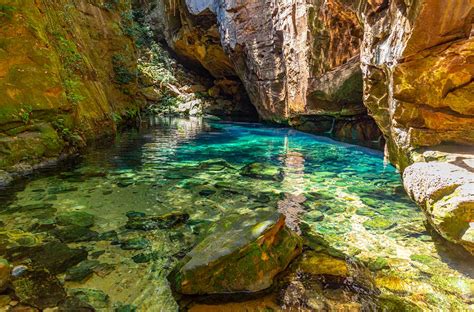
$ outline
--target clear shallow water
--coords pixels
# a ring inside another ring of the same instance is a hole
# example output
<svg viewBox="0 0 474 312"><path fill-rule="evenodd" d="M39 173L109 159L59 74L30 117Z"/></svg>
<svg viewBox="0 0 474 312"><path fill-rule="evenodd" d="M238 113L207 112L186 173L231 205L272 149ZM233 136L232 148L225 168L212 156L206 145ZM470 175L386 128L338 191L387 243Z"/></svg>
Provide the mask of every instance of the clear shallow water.
<svg viewBox="0 0 474 312"><path fill-rule="evenodd" d="M90 151L75 165L62 172L54 171L36 177L1 192L0 221L4 224L0 230L0 252L7 256L12 248L29 248L64 238L64 232L58 232L58 216L71 211L86 212L95 216L91 231L97 234L67 243L70 248L87 248L88 258L110 266L107 270L96 270L82 281L64 281L67 289L83 288L103 290L110 299L97 309L106 311L123 304L132 304L142 311L172 311L178 309L165 277L180 257L195 244L201 230L228 214L248 212L260 208L279 210L286 214L288 225L310 240L321 237L329 246L367 265L381 293L403 298L427 310L468 310L473 303L473 274L472 259L441 243L426 230L422 213L405 195L397 172L392 166L385 164L380 153L283 128L274 128L256 124L208 122L198 119L156 119L146 129L125 131L114 143L105 143ZM171 212L183 212L190 214L190 223L173 229L138 232L124 229L129 211L137 211L152 215L160 215ZM240 175L241 167L256 162L276 166L283 171L283 181L264 180ZM139 238L147 239L146 247L130 250L124 249L122 242ZM251 304L260 307L284 308L280 300L266 298ZM99 239L94 235L117 232L115 239ZM35 265L27 258L14 260L14 264ZM152 255L152 259L142 264L135 256ZM227 310L239 310L242 306L227 306ZM190 304L195 310L211 308ZM59 272L58 277L62 281L66 276Z"/></svg>

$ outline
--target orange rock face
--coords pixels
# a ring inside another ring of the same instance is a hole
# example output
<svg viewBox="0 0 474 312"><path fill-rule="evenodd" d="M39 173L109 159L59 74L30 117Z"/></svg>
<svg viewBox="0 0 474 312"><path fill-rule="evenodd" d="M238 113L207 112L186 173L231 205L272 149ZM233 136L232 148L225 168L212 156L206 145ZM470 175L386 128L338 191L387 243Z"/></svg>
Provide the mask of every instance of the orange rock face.
<svg viewBox="0 0 474 312"><path fill-rule="evenodd" d="M402 169L414 161L412 154L419 148L450 144L454 143L466 145L474 145L474 84L472 83L474 75L474 42L470 35L474 9L474 2L467 0L451 1L425 0L409 5L392 3L384 9L370 16L365 16L365 33L362 54L362 65L364 76L364 99L367 107L388 140L388 150L391 161Z"/></svg>

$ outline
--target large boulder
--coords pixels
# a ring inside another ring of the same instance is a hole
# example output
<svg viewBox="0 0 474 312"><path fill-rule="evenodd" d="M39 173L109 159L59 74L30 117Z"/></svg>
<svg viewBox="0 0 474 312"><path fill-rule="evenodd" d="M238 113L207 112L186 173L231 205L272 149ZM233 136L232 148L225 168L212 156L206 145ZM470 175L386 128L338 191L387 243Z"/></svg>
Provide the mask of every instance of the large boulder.
<svg viewBox="0 0 474 312"><path fill-rule="evenodd" d="M416 163L408 167L405 171L403 177L405 188L414 201L418 203L423 209L431 225L445 238L452 242L461 244L474 255L474 173L464 168L451 163L437 162L430 162L428 163Z"/></svg>
<svg viewBox="0 0 474 312"><path fill-rule="evenodd" d="M263 290L271 286L276 275L284 270L288 265L302 250L302 239L285 226L285 217L277 212L265 212L250 215L237 215L219 222L220 226L211 234L204 239L185 257L180 265L170 274L169 279L175 290L180 293L189 295L200 294L219 294L245 292L255 292Z"/></svg>

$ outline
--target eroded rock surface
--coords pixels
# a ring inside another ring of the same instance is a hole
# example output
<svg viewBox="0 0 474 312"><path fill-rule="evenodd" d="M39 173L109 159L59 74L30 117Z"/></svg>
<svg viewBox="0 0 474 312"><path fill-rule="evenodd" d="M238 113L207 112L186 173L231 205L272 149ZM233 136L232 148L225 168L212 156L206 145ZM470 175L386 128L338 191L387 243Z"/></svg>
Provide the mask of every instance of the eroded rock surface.
<svg viewBox="0 0 474 312"><path fill-rule="evenodd" d="M414 201L418 203L424 210L427 217L432 226L445 238L452 242L461 244L474 255L474 171L472 167L467 166L464 168L451 163L437 162L424 163L420 162L407 167L403 176L404 184L407 191Z"/></svg>
<svg viewBox="0 0 474 312"><path fill-rule="evenodd" d="M474 3L468 0L446 2L437 0L420 0L409 3L405 1L392 1L388 4L380 4L374 13L363 12L364 32L364 42L362 46L361 57L364 80L364 102L387 139L388 155L391 161L402 170L414 161L413 152L419 148L453 143L468 145L474 143L473 85L474 65L472 56L474 44L471 34L471 26L473 21Z"/></svg>

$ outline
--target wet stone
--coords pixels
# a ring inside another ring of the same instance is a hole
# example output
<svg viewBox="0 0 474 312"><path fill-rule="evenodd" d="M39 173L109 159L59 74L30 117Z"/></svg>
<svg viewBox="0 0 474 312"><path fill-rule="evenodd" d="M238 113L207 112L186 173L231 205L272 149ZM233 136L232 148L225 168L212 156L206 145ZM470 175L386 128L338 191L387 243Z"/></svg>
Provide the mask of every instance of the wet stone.
<svg viewBox="0 0 474 312"><path fill-rule="evenodd" d="M373 230L386 230L391 228L395 226L397 224L385 218L380 216L376 216L364 222L363 224L366 229Z"/></svg>
<svg viewBox="0 0 474 312"><path fill-rule="evenodd" d="M168 277L175 290L180 293L187 294L215 294L239 292L256 292L272 286L274 276L285 269L289 262L301 252L302 245L301 238L286 227L284 217L276 212L261 212L257 214L239 215L230 216L218 224L218 228L194 247Z"/></svg>
<svg viewBox="0 0 474 312"><path fill-rule="evenodd" d="M132 260L136 263L147 263L151 261L160 259L162 256L162 254L158 252L151 252L147 253L141 253L136 255L132 257Z"/></svg>
<svg viewBox="0 0 474 312"><path fill-rule="evenodd" d="M240 174L243 176L249 177L257 179L267 180L282 181L283 179L283 173L282 169L277 166L272 165L264 163L252 163L245 166L241 169Z"/></svg>
<svg viewBox="0 0 474 312"><path fill-rule="evenodd" d="M108 295L102 291L97 289L81 288L68 289L68 294L73 297L75 297L81 301L87 303L95 309L99 310L100 309L107 309L109 306L109 302L110 300Z"/></svg>
<svg viewBox="0 0 474 312"><path fill-rule="evenodd" d="M65 243L78 242L91 241L95 241L99 238L99 233L93 231L86 227L77 226L72 224L71 226L67 226L59 228L53 229L50 233L58 239Z"/></svg>
<svg viewBox="0 0 474 312"><path fill-rule="evenodd" d="M58 279L46 270L36 270L32 271L27 271L19 277L12 280L12 287L15 291L15 295L19 298L20 302L42 309L53 307L57 306L59 302L63 301L66 297L66 293Z"/></svg>
<svg viewBox="0 0 474 312"><path fill-rule="evenodd" d="M110 231L109 231L102 233L99 234L97 240L102 241L115 241L118 239L118 235L116 231L112 230Z"/></svg>
<svg viewBox="0 0 474 312"><path fill-rule="evenodd" d="M93 312L95 311L93 307L89 304L83 301L76 297L74 297L68 296L67 298L60 303L58 307L58 311L63 312Z"/></svg>
<svg viewBox="0 0 474 312"><path fill-rule="evenodd" d="M11 260L22 261L30 259L34 267L39 267L44 268L53 274L65 272L68 268L73 266L86 259L88 254L88 252L82 249L73 249L62 243L58 242L51 242L41 246L22 248L17 249L10 254Z"/></svg>
<svg viewBox="0 0 474 312"><path fill-rule="evenodd" d="M68 281L81 281L89 277L93 274L94 270L100 263L99 261L95 260L85 260L77 265L77 266L69 268L66 272L65 280Z"/></svg>
<svg viewBox="0 0 474 312"><path fill-rule="evenodd" d="M150 246L151 244L149 240L141 237L136 237L138 238L134 238L123 241L120 242L120 248L124 250L139 250L144 249Z"/></svg>
<svg viewBox="0 0 474 312"><path fill-rule="evenodd" d="M59 214L56 218L57 223L62 226L74 226L87 227L91 227L94 225L95 219L94 215L92 215L86 212L78 211L69 211L71 212L67 212Z"/></svg>
<svg viewBox="0 0 474 312"><path fill-rule="evenodd" d="M185 223L189 218L189 214L185 213L176 212L158 216L130 216L125 226L127 229L136 230L141 230L146 231L158 229L169 229L180 225Z"/></svg>

